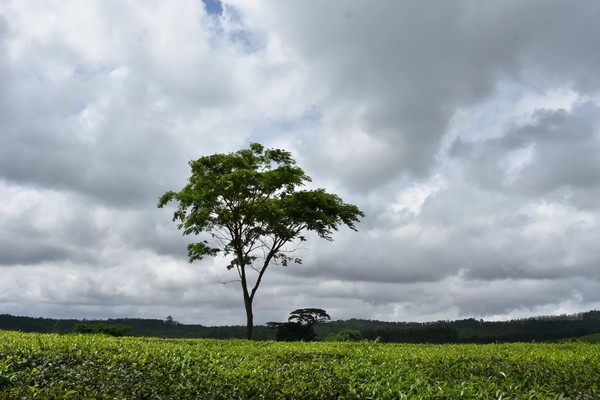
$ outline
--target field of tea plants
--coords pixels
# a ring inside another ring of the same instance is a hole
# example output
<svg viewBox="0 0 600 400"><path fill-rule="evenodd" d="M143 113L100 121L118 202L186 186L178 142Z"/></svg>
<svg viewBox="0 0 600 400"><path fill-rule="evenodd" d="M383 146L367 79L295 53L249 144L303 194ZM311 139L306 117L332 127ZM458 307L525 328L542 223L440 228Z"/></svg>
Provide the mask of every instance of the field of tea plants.
<svg viewBox="0 0 600 400"><path fill-rule="evenodd" d="M311 343L251 342L240 340L185 340L75 335L31 334L0 331L0 398L7 399L338 399L600 399L600 345L591 343L467 345L418 345L384 344L368 342L352 343L317 342Z"/></svg>

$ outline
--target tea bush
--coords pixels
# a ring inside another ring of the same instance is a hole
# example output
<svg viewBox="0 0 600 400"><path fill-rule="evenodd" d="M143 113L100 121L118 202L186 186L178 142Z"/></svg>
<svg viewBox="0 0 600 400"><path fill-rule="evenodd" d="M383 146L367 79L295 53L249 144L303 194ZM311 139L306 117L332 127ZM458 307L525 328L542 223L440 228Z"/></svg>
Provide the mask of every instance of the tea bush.
<svg viewBox="0 0 600 400"><path fill-rule="evenodd" d="M30 334L0 331L0 398L11 399L339 399L593 399L600 398L600 345L591 343L464 345L421 345L385 344L369 342L322 342L304 343L256 342L241 340L123 338L95 335Z"/></svg>

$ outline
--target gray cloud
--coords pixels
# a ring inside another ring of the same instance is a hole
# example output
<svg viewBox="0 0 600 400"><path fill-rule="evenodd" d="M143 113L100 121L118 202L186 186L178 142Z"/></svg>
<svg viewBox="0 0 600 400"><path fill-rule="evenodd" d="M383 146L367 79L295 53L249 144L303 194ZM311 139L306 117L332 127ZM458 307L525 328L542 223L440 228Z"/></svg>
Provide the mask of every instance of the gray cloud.
<svg viewBox="0 0 600 400"><path fill-rule="evenodd" d="M225 1L220 13L208 16L201 2L157 2L140 6L137 2L40 4L13 1L0 8L0 262L0 307L2 312L42 316L110 317L119 316L164 317L170 314L182 321L208 324L243 323L242 297L236 284L219 284L233 278L220 258L187 265L185 247L193 238L181 238L166 209L155 209L160 194L183 187L189 171L187 162L203 155L237 150L252 141L289 149L314 181L310 187L324 187L367 212L358 233L342 229L331 244L312 237L303 251L304 265L272 268L256 300L257 321L283 320L293 308L313 306L327 309L336 318L354 317L402 320L527 316L533 313L573 312L600 307L597 244L600 237L599 79L600 55L596 50L598 4L589 0L574 7L562 2L458 2L429 5L413 2L332 1L299 4Z"/></svg>
<svg viewBox="0 0 600 400"><path fill-rule="evenodd" d="M560 110L555 111L541 110L534 113L532 122L515 128L504 136L470 143L457 139L450 150L452 155L469 163L467 172L473 180L483 187L505 191L516 191L528 197L554 198L586 208L598 205L591 199L585 199L586 196L593 196L600 185L600 159L596 156L600 150L600 140L597 135L598 123L598 106L593 101L575 105L572 111ZM529 151L529 159L524 161L516 173L506 166L506 158L524 151ZM515 177L506 176L512 173Z"/></svg>
<svg viewBox="0 0 600 400"><path fill-rule="evenodd" d="M59 246L37 242L33 245L24 243L22 237L15 239L2 237L2 245L0 245L0 251L2 255L0 257L0 265L31 264L36 264L45 261L53 261L68 259L68 253L63 246Z"/></svg>
<svg viewBox="0 0 600 400"><path fill-rule="evenodd" d="M560 112L549 115L541 115L537 124L531 127L527 127L523 133L535 140L534 159L529 165L525 166L515 184L520 190L536 193L545 193L557 191L562 188L566 188L576 191L598 188L600 184L600 160L597 156L600 149L600 141L597 136L598 116L599 108L594 104L587 104L583 110L575 110L571 116L564 112Z"/></svg>
<svg viewBox="0 0 600 400"><path fill-rule="evenodd" d="M591 49L599 28L588 21L597 6L587 3L590 9L569 7L559 2L547 3L495 2L480 6L468 1L425 7L413 2L390 2L378 8L361 1L331 3L300 8L284 3L276 5L271 17L262 13L256 23L274 31L277 39L285 42L304 59L310 60L310 77L324 93L319 105L329 125L329 132L306 137L302 151L317 150L320 169L343 170L350 169L351 173L342 176L347 184L369 189L402 173L410 172L422 176L432 170L439 144L456 109L468 106L491 96L499 79L509 79L538 86L554 80L593 91L597 84L588 80L587 76L594 76L600 60ZM356 143L351 133L354 128L370 138L360 148L342 145L343 153L338 157L332 157L331 141ZM534 72L537 82L529 81Z"/></svg>

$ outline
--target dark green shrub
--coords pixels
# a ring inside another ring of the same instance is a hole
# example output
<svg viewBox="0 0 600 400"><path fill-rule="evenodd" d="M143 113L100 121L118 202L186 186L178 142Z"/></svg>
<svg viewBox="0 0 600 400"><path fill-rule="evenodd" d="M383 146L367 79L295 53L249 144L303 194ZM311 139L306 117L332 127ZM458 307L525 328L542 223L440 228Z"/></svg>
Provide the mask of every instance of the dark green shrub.
<svg viewBox="0 0 600 400"><path fill-rule="evenodd" d="M359 341L363 339L362 335L359 331L350 329L344 329L334 334L331 334L328 338L329 341L350 342L355 341Z"/></svg>
<svg viewBox="0 0 600 400"><path fill-rule="evenodd" d="M73 329L73 333L94 334L104 334L117 337L125 336L130 333L131 327L119 324L93 323L86 324L76 324Z"/></svg>
<svg viewBox="0 0 600 400"><path fill-rule="evenodd" d="M304 325L300 323L294 322L287 322L285 323L269 323L268 326L272 328L277 329L276 340L281 341L313 341L316 336L312 325Z"/></svg>

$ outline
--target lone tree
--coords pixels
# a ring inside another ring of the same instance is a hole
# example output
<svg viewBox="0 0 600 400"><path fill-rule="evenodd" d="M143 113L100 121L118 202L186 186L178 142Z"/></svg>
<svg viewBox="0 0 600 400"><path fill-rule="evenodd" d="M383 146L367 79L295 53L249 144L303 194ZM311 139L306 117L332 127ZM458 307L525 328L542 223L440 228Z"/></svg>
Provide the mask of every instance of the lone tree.
<svg viewBox="0 0 600 400"><path fill-rule="evenodd" d="M258 143L251 143L249 148L226 154L216 154L202 157L190 163L192 173L186 186L179 192L168 191L161 197L158 204L160 209L173 200L179 202L173 218L184 235L199 235L205 233L204 239L187 245L189 262L200 260L205 256L215 256L221 253L231 259L226 269L237 271L242 289L247 320L246 338L251 339L253 327L253 302L264 274L271 263L287 266L289 262L301 263L301 258L291 256L299 242L305 241L304 231L314 231L320 237L332 242L332 233L343 224L356 231L355 225L364 214L354 205L344 203L337 195L328 193L324 189L308 190L298 190L306 182L312 181L296 164L290 153L279 149L266 149Z"/></svg>
<svg viewBox="0 0 600 400"><path fill-rule="evenodd" d="M269 322L267 326L273 329L277 329L276 339L280 341L311 341L316 338L316 334L314 330L314 325L325 322L330 320L330 316L324 310L316 308L303 308L291 312L287 322L282 323L276 322Z"/></svg>

